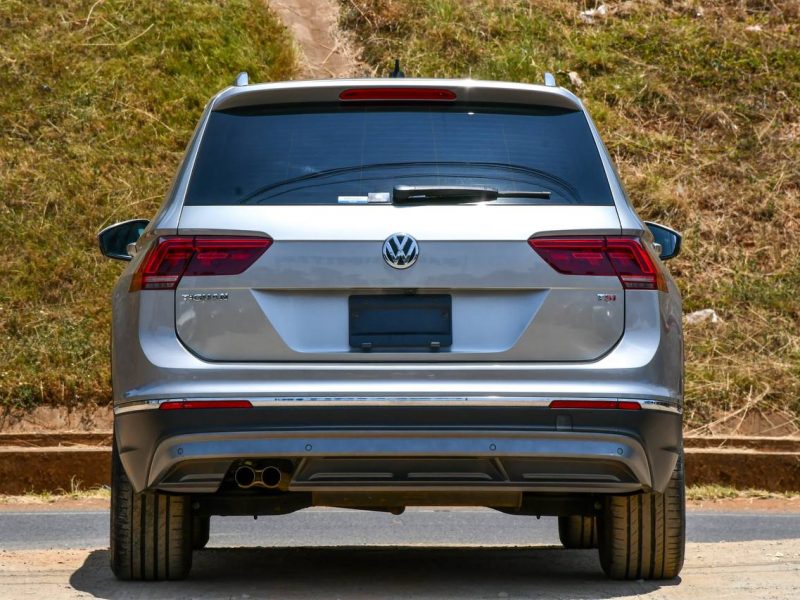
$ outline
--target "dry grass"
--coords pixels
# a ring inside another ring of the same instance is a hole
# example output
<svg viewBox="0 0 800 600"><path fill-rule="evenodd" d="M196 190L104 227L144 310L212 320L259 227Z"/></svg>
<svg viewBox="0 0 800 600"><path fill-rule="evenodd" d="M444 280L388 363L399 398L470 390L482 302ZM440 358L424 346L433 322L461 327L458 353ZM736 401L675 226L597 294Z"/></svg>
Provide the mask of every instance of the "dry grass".
<svg viewBox="0 0 800 600"><path fill-rule="evenodd" d="M101 258L96 248L95 233L115 220L154 215L172 178L184 148L208 97L231 83L237 71L248 70L255 80L287 79L294 73L295 63L289 36L260 0L166 0L6 0L0 3L0 264L4 282L0 291L0 408L23 408L41 404L77 405L90 402L106 403L110 399L108 357L110 290L121 266Z"/></svg>
<svg viewBox="0 0 800 600"><path fill-rule="evenodd" d="M84 488L81 482L77 480L73 477L70 482L70 490L58 489L54 491L36 492L30 492L20 495L6 495L0 494L0 504L50 504L58 502L60 500L110 500L110 486L96 486L89 488Z"/></svg>
<svg viewBox="0 0 800 600"><path fill-rule="evenodd" d="M343 3L342 23L364 45L363 59L381 73L387 73L394 57L401 58L406 75L483 78L540 83L545 69L555 73L559 83L581 96L594 116L641 216L677 227L686 236L683 256L669 264L683 291L685 311L714 308L722 321L686 327L687 421L693 428L718 420L717 432L739 428L747 414L762 413L768 421L783 422L785 431L796 431L800 400L800 206L800 2L793 0L675 2L635 1L608 3L609 15L588 25L578 14L595 3L560 0L348 0ZM579 88L570 82L569 72L576 72L584 84ZM747 406L726 422L722 417Z"/></svg>
<svg viewBox="0 0 800 600"><path fill-rule="evenodd" d="M800 406L800 107L800 2L793 0L677 2L634 1L610 3L610 16L588 25L578 15L590 4L563 0L343 0L342 22L364 46L364 60L382 73L397 55L410 75L463 76L539 82L545 69L584 98L603 133L641 215L681 228L686 237L685 254L670 265L683 290L686 311L714 307L722 322L687 327L687 419L692 428L718 422L717 433L740 426L754 413L776 423L776 431L795 430ZM0 259L4 279L0 294L0 406L71 405L108 401L109 292L120 266L100 258L93 236L105 223L155 213L205 100L243 68L260 80L289 79L296 68L287 35L260 0L174 1L8 0L0 6ZM585 82L579 90L570 83L570 70Z"/></svg>
<svg viewBox="0 0 800 600"><path fill-rule="evenodd" d="M762 499L796 499L800 498L800 492L770 492L765 490L751 489L746 489L742 490L734 488L718 485L697 485L686 487L686 498L688 501L721 500L739 498Z"/></svg>

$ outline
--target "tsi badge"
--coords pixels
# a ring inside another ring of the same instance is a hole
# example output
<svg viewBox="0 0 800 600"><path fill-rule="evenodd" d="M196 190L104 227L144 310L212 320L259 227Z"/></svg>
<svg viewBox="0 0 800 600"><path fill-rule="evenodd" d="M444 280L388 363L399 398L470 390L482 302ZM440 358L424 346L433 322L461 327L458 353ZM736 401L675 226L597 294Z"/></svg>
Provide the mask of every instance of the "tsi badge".
<svg viewBox="0 0 800 600"><path fill-rule="evenodd" d="M208 293L180 294L183 301L195 302L218 301L227 301L230 295L226 292L212 292Z"/></svg>
<svg viewBox="0 0 800 600"><path fill-rule="evenodd" d="M384 241L382 253L385 261L389 266L398 269L406 269L410 267L417 261L419 254L418 242L410 235L399 233L392 235Z"/></svg>
<svg viewBox="0 0 800 600"><path fill-rule="evenodd" d="M606 303L613 302L617 300L616 294L604 293L598 293L596 294L598 301Z"/></svg>

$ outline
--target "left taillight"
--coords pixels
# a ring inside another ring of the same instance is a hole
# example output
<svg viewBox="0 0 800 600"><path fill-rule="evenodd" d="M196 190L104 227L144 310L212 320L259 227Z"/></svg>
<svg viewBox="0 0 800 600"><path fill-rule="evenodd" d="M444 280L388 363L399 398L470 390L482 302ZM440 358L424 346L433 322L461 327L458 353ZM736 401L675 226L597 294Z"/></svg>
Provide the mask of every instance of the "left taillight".
<svg viewBox="0 0 800 600"><path fill-rule="evenodd" d="M570 275L617 276L624 289L658 290L667 292L666 283L655 261L643 246L638 238L623 236L595 236L587 237L530 238L528 244L553 268L560 273Z"/></svg>
<svg viewBox="0 0 800 600"><path fill-rule="evenodd" d="M174 290L183 276L237 275L243 272L253 264L272 244L271 238L207 236L166 236L160 238L148 252L133 277L130 291L149 290Z"/></svg>

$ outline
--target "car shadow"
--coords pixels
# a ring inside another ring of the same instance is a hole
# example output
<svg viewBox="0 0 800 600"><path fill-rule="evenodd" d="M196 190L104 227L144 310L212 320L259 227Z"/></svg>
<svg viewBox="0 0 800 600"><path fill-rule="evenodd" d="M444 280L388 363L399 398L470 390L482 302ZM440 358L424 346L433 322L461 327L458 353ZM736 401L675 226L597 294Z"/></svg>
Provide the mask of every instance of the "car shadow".
<svg viewBox="0 0 800 600"><path fill-rule="evenodd" d="M74 589L96 597L108 599L249 597L304 598L353 598L400 597L460 599L518 597L611 598L643 594L680 583L680 579L660 582L632 581L609 581L602 575L596 551L568 550L559 547L369 546L349 547L213 548L195 552L191 576L182 582L119 582L111 575L108 550L96 550L90 553L82 566L71 575L70 583Z"/></svg>

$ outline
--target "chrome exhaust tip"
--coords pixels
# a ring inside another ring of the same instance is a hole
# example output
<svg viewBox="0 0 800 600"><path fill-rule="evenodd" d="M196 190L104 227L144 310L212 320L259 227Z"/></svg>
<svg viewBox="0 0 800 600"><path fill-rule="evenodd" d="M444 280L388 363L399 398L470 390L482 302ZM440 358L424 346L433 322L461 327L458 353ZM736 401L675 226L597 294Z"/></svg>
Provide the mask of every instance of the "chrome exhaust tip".
<svg viewBox="0 0 800 600"><path fill-rule="evenodd" d="M252 487L256 481L256 472L251 466L244 465L237 468L234 473L234 479L239 488L246 489Z"/></svg>
<svg viewBox="0 0 800 600"><path fill-rule="evenodd" d="M240 489L248 489L254 487L262 487L270 489L276 489L287 490L291 479L291 475L277 467L272 465L257 469L250 465L245 464L238 467L234 472L234 481Z"/></svg>
<svg viewBox="0 0 800 600"><path fill-rule="evenodd" d="M290 475L287 473L274 466L266 466L261 472L261 482L266 488L273 489L277 488L286 489L290 481Z"/></svg>

